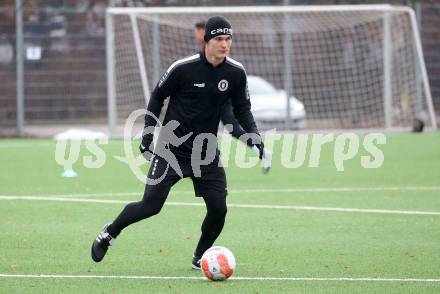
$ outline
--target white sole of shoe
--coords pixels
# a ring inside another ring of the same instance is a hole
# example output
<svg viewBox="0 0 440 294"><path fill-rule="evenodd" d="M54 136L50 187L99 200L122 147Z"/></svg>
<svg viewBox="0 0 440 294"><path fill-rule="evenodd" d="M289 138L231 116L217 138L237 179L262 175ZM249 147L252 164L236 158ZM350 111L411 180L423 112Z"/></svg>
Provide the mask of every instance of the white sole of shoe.
<svg viewBox="0 0 440 294"><path fill-rule="evenodd" d="M196 266L193 264L191 264L192 269L197 270L201 270L201 268Z"/></svg>

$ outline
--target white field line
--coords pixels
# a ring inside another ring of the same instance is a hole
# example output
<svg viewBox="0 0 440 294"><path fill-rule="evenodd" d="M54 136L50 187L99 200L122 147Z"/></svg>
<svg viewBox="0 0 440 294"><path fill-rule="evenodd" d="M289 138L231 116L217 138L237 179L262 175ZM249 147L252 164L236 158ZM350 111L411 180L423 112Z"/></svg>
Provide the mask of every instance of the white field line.
<svg viewBox="0 0 440 294"><path fill-rule="evenodd" d="M233 208L245 208L268 209L304 210L313 211L347 212L364 213L394 214L405 215L421 215L436 216L440 215L440 212L432 211L413 211L397 210L375 209L344 208L330 207L301 206L283 205L271 205L249 204L228 204L228 207ZM0 200L19 201L27 200L32 201L44 201L67 202L80 202L95 203L118 204L125 204L129 201L121 200L95 199L73 198L47 197L41 196L0 196ZM202 203L184 202L166 202L165 205L174 206L199 206L203 207L206 205Z"/></svg>
<svg viewBox="0 0 440 294"><path fill-rule="evenodd" d="M0 148L29 148L29 143L22 142L24 143L4 143L0 144ZM32 142L32 147L39 146L54 146L55 148L55 143L49 142L34 142L33 144Z"/></svg>
<svg viewBox="0 0 440 294"><path fill-rule="evenodd" d="M21 140L21 142L0 143L0 148L29 148L29 141L25 140ZM50 141L38 142L34 142L32 143L32 147L38 146L45 147L51 147L56 148L56 142L58 141L54 139ZM109 142L104 145L121 145L123 144L119 141L109 140L107 141ZM80 139L83 141L89 139Z"/></svg>
<svg viewBox="0 0 440 294"><path fill-rule="evenodd" d="M440 279L428 278L375 278L365 277L353 278L349 277L331 278L294 277L231 277L231 280L274 281L324 281L328 282L337 281L360 282L415 282L436 283L440 282ZM54 275L10 274L0 274L0 278L13 278L36 279L114 279L137 280L208 280L204 277L184 276L126 276L104 275Z"/></svg>
<svg viewBox="0 0 440 294"><path fill-rule="evenodd" d="M303 193L304 192L352 192L375 191L436 191L440 191L440 186L413 186L401 187L395 186L397 187L342 187L334 188L330 187L324 188L295 188L273 189L233 189L228 192L241 193L259 193L278 192L282 193L299 192Z"/></svg>
<svg viewBox="0 0 440 294"><path fill-rule="evenodd" d="M270 189L228 189L228 193L240 194L241 193L247 194L270 193L317 193L340 192L347 192L390 191L397 191L401 192L410 191L440 191L440 186L413 186L401 187L395 186L397 187L359 187L319 188L292 188ZM130 192L113 192L91 193L67 194L63 194L41 195L41 196L66 198L71 197L75 198L80 197L101 197L124 196L142 196L144 192L140 190L137 192L132 191ZM193 196L194 192L190 190L181 191L177 190L171 190L170 194L175 195L182 194L186 195L188 194ZM9 196L32 197L39 195L2 195L5 196Z"/></svg>

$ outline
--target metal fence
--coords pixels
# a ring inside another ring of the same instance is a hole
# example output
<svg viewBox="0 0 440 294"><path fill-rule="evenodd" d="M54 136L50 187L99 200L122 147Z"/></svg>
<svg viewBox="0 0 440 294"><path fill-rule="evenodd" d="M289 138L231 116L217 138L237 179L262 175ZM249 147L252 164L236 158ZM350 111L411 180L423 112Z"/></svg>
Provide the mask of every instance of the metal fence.
<svg viewBox="0 0 440 294"><path fill-rule="evenodd" d="M58 124L60 121L69 123L106 122L106 85L105 50L105 7L85 11L69 10L39 9L23 9L23 49L24 71L24 113L25 125L40 123ZM15 7L7 7L0 11L0 91L0 127L15 126L16 120L16 94L15 25Z"/></svg>
<svg viewBox="0 0 440 294"><path fill-rule="evenodd" d="M24 125L27 127L39 124L55 126L61 123L73 123L77 124L96 123L106 124L107 120L106 66L105 37L105 2L97 2L96 5L66 9L41 8L37 6L23 7L23 19L24 99ZM17 122L16 61L15 51L16 47L15 7L0 7L0 136L15 135ZM422 42L436 110L440 114L440 4L426 3L419 3L415 6L421 28Z"/></svg>
<svg viewBox="0 0 440 294"><path fill-rule="evenodd" d="M415 8L419 23L425 60L430 82L433 101L437 114L440 114L440 3L417 3Z"/></svg>

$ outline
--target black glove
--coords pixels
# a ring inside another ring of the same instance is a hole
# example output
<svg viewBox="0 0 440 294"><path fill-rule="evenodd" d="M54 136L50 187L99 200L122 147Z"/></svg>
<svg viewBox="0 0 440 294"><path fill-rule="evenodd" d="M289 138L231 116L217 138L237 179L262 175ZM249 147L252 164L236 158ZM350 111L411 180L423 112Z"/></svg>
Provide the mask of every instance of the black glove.
<svg viewBox="0 0 440 294"><path fill-rule="evenodd" d="M264 155L264 144L261 140L261 143L253 145L257 148L259 152L259 156L260 160L262 160Z"/></svg>
<svg viewBox="0 0 440 294"><path fill-rule="evenodd" d="M147 135L142 137L142 141L139 147L140 152L144 157L146 160L150 161L153 156L153 148L154 150L153 141L153 136L151 135Z"/></svg>
<svg viewBox="0 0 440 294"><path fill-rule="evenodd" d="M269 172L271 168L271 162L272 156L270 150L266 150L264 147L264 145L262 141L260 144L255 144L254 143L253 148L258 155L260 159L261 159L263 163L262 166L262 170L264 174L270 173Z"/></svg>

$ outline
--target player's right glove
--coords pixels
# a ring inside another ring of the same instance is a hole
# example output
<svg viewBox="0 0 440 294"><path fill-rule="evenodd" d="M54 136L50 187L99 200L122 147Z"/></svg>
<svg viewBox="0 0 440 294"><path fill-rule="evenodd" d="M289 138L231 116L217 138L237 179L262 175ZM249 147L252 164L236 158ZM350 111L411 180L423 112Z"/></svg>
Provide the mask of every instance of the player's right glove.
<svg viewBox="0 0 440 294"><path fill-rule="evenodd" d="M148 134L142 137L142 141L139 147L139 149L144 158L148 161L150 161L153 156L153 151L154 147L153 140L153 136L150 134Z"/></svg>

